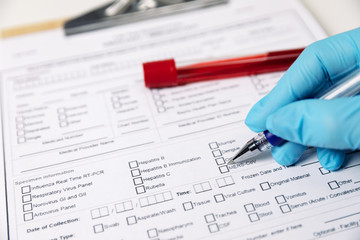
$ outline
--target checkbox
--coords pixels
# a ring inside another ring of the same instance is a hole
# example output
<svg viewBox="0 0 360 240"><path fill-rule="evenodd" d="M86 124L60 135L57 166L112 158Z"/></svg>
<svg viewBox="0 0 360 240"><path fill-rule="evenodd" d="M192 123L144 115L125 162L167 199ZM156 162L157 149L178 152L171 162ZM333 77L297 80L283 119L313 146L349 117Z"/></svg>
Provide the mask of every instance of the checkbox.
<svg viewBox="0 0 360 240"><path fill-rule="evenodd" d="M146 192L145 187L142 185L135 188L136 189L136 193L138 194L142 194Z"/></svg>
<svg viewBox="0 0 360 240"><path fill-rule="evenodd" d="M158 232L156 228L152 228L154 229L149 229L147 232L149 238L159 237L158 236Z"/></svg>
<svg viewBox="0 0 360 240"><path fill-rule="evenodd" d="M59 124L60 127L67 127L68 126L68 122L66 121L60 121Z"/></svg>
<svg viewBox="0 0 360 240"><path fill-rule="evenodd" d="M134 185L139 185L143 184L143 179L140 177L136 177L138 178L134 178L133 181Z"/></svg>
<svg viewBox="0 0 360 240"><path fill-rule="evenodd" d="M185 202L184 204L183 202L183 207L185 211L188 211L193 209L194 208L192 202Z"/></svg>
<svg viewBox="0 0 360 240"><path fill-rule="evenodd" d="M99 209L100 213L101 218L102 217L107 216L109 216L109 214L108 207L103 207Z"/></svg>
<svg viewBox="0 0 360 240"><path fill-rule="evenodd" d="M331 190L337 189L340 188L340 187L337 182L338 181L333 180L335 181L328 182L328 184Z"/></svg>
<svg viewBox="0 0 360 240"><path fill-rule="evenodd" d="M92 219L96 219L101 217L100 212L100 210L98 209L94 209L92 210L91 211L91 217Z"/></svg>
<svg viewBox="0 0 360 240"><path fill-rule="evenodd" d="M16 122L18 123L22 123L24 121L24 117L22 116L17 116L15 119Z"/></svg>
<svg viewBox="0 0 360 240"><path fill-rule="evenodd" d="M280 196L276 196L275 199L278 204L282 204L287 202L285 197L283 196L285 195L278 195Z"/></svg>
<svg viewBox="0 0 360 240"><path fill-rule="evenodd" d="M31 192L31 188L28 184L27 186L23 186L21 189L22 194L26 194Z"/></svg>
<svg viewBox="0 0 360 240"><path fill-rule="evenodd" d="M136 161L133 161L129 162L129 165L130 169L136 168L139 167L138 162Z"/></svg>
<svg viewBox="0 0 360 240"><path fill-rule="evenodd" d="M222 165L226 163L224 159L225 158L220 157L222 158L216 158L215 160L217 164L218 165Z"/></svg>
<svg viewBox="0 0 360 240"><path fill-rule="evenodd" d="M33 220L33 213L31 212L29 213L25 213L24 216L24 221L28 221Z"/></svg>
<svg viewBox="0 0 360 240"><path fill-rule="evenodd" d="M131 173L132 177L136 177L141 176L141 173L139 169L135 169L131 170Z"/></svg>
<svg viewBox="0 0 360 240"><path fill-rule="evenodd" d="M25 143L26 142L26 138L24 137L18 137L17 140L18 144Z"/></svg>
<svg viewBox="0 0 360 240"><path fill-rule="evenodd" d="M224 195L222 194L216 194L218 195L214 195L214 198L217 203L219 203L225 201Z"/></svg>
<svg viewBox="0 0 360 240"><path fill-rule="evenodd" d="M25 131L23 130L18 130L17 132L17 136L20 137L24 138L25 134Z"/></svg>
<svg viewBox="0 0 360 240"><path fill-rule="evenodd" d="M222 165L224 166L220 166L219 169L219 170L221 174L229 172L229 169L227 165Z"/></svg>
<svg viewBox="0 0 360 240"><path fill-rule="evenodd" d="M157 110L160 114L161 113L166 112L166 108L164 107L158 107Z"/></svg>
<svg viewBox="0 0 360 240"><path fill-rule="evenodd" d="M280 208L282 212L282 213L286 213L291 212L291 209L289 205L287 204L283 205L281 205Z"/></svg>
<svg viewBox="0 0 360 240"><path fill-rule="evenodd" d="M154 99L157 100L157 99L161 99L161 97L158 93L154 93L152 94Z"/></svg>
<svg viewBox="0 0 360 240"><path fill-rule="evenodd" d="M216 150L212 151L212 153L214 157L218 157L222 156L222 154L220 150Z"/></svg>
<svg viewBox="0 0 360 240"><path fill-rule="evenodd" d="M249 203L249 204L244 205L244 207L247 213L255 211L255 207L254 207L253 203Z"/></svg>
<svg viewBox="0 0 360 240"><path fill-rule="evenodd" d="M324 175L331 173L331 171L324 169L326 168L320 167L319 170L323 176Z"/></svg>
<svg viewBox="0 0 360 240"><path fill-rule="evenodd" d="M32 204L30 203L26 204L24 204L23 207L23 212L26 212L34 210L33 209Z"/></svg>
<svg viewBox="0 0 360 240"><path fill-rule="evenodd" d="M93 226L94 232L95 233L97 234L98 233L104 232L104 229L103 224L98 224Z"/></svg>
<svg viewBox="0 0 360 240"><path fill-rule="evenodd" d="M219 227L217 223L213 223L213 224L208 225L208 228L210 233L214 233L219 231Z"/></svg>
<svg viewBox="0 0 360 240"><path fill-rule="evenodd" d="M30 202L32 199L31 195L29 194L25 195L23 195L22 198L22 202L25 203Z"/></svg>
<svg viewBox="0 0 360 240"><path fill-rule="evenodd" d="M119 102L113 102L113 109L118 109L122 107L122 104Z"/></svg>
<svg viewBox="0 0 360 240"><path fill-rule="evenodd" d="M130 216L126 218L127 222L128 225L132 225L137 223L137 219L136 216Z"/></svg>
<svg viewBox="0 0 360 240"><path fill-rule="evenodd" d="M24 130L24 124L23 123L19 123L16 125L16 129L22 131L20 130Z"/></svg>
<svg viewBox="0 0 360 240"><path fill-rule="evenodd" d="M59 120L62 121L66 121L67 117L65 114L59 114L58 117Z"/></svg>
<svg viewBox="0 0 360 240"><path fill-rule="evenodd" d="M218 149L219 147L217 143L218 142L211 142L213 143L209 143L210 150L211 149Z"/></svg>
<svg viewBox="0 0 360 240"><path fill-rule="evenodd" d="M208 214L204 216L206 223L212 223L216 221L214 214Z"/></svg>
<svg viewBox="0 0 360 240"><path fill-rule="evenodd" d="M249 214L248 216L251 222L255 222L260 220L260 219L257 213L251 213L253 214Z"/></svg>
<svg viewBox="0 0 360 240"><path fill-rule="evenodd" d="M156 106L161 107L165 104L164 103L162 100L156 100L155 102Z"/></svg>
<svg viewBox="0 0 360 240"><path fill-rule="evenodd" d="M263 191L265 191L271 189L271 187L269 183L267 182L262 182L264 183L260 183L260 186Z"/></svg>
<svg viewBox="0 0 360 240"><path fill-rule="evenodd" d="M119 96L111 96L111 100L112 102L116 102L120 101L120 100Z"/></svg>

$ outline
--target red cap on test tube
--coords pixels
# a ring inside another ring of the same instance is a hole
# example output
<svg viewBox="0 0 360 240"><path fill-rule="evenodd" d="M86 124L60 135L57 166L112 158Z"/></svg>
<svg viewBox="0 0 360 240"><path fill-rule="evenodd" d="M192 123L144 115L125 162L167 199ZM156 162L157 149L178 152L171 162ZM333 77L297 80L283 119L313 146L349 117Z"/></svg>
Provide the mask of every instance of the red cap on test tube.
<svg viewBox="0 0 360 240"><path fill-rule="evenodd" d="M295 49L280 51L268 52L268 53L249 56L205 62L177 68L174 59L144 63L143 65L145 85L150 88L159 88L176 86L195 82L228 78L259 74L287 70L305 48L298 48L300 49Z"/></svg>

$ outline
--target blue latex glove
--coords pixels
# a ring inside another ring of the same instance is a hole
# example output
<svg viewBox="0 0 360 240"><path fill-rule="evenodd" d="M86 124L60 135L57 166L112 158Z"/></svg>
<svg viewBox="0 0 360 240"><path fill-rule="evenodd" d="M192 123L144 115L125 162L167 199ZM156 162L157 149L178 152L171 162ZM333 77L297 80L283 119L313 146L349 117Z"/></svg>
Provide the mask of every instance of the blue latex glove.
<svg viewBox="0 0 360 240"><path fill-rule="evenodd" d="M360 28L351 31L336 35L314 43L307 47L299 57L283 76L273 90L256 104L250 111L245 122L250 129L256 132L267 130L290 142L272 148L272 155L278 163L285 166L294 164L301 156L308 146L317 147L318 160L325 169L334 170L340 168L344 161L346 150L360 148L360 96L330 100L311 99L317 92L327 88L343 75L355 68L359 68L360 58Z"/></svg>

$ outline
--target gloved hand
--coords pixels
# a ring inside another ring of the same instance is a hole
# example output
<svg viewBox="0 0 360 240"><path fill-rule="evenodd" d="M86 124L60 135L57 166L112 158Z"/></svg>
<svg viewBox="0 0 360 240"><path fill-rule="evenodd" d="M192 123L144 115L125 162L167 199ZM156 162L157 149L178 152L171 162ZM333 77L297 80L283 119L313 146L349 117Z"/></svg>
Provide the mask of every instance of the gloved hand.
<svg viewBox="0 0 360 240"><path fill-rule="evenodd" d="M317 147L317 153L320 163L325 169L334 170L340 168L344 161L346 150L354 150L360 148L360 96L329 100L312 99L316 93L327 88L343 75L354 69L359 68L360 60L360 27L351 31L345 32L314 43L307 47L279 81L272 91L257 103L250 111L245 121L246 125L255 132L268 131L290 142L272 148L272 155L278 163L285 166L294 164L301 156L308 146Z"/></svg>

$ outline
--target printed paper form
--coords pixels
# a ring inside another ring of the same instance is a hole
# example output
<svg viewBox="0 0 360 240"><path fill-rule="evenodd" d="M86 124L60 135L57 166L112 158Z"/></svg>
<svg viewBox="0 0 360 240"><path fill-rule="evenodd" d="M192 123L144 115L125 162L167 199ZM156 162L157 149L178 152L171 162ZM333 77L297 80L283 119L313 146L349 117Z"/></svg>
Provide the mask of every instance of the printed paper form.
<svg viewBox="0 0 360 240"><path fill-rule="evenodd" d="M245 54L283 48L301 47L325 36L306 10L296 1L259 1L233 1L229 5L171 17L85 34L64 39L60 30L12 39L3 42L2 98L9 233L11 239L239 239L288 239L300 236L305 239L326 238L354 238L358 235L359 183L356 155L350 155L345 168L337 172L329 172L320 167L314 155L310 153L296 166L289 168L280 167L268 156L229 167L224 164L253 133L246 128L243 121L250 107L273 87L280 77L280 73L193 84L170 89L150 90L144 88L140 62L174 56L178 59L202 58L216 55Z"/></svg>

